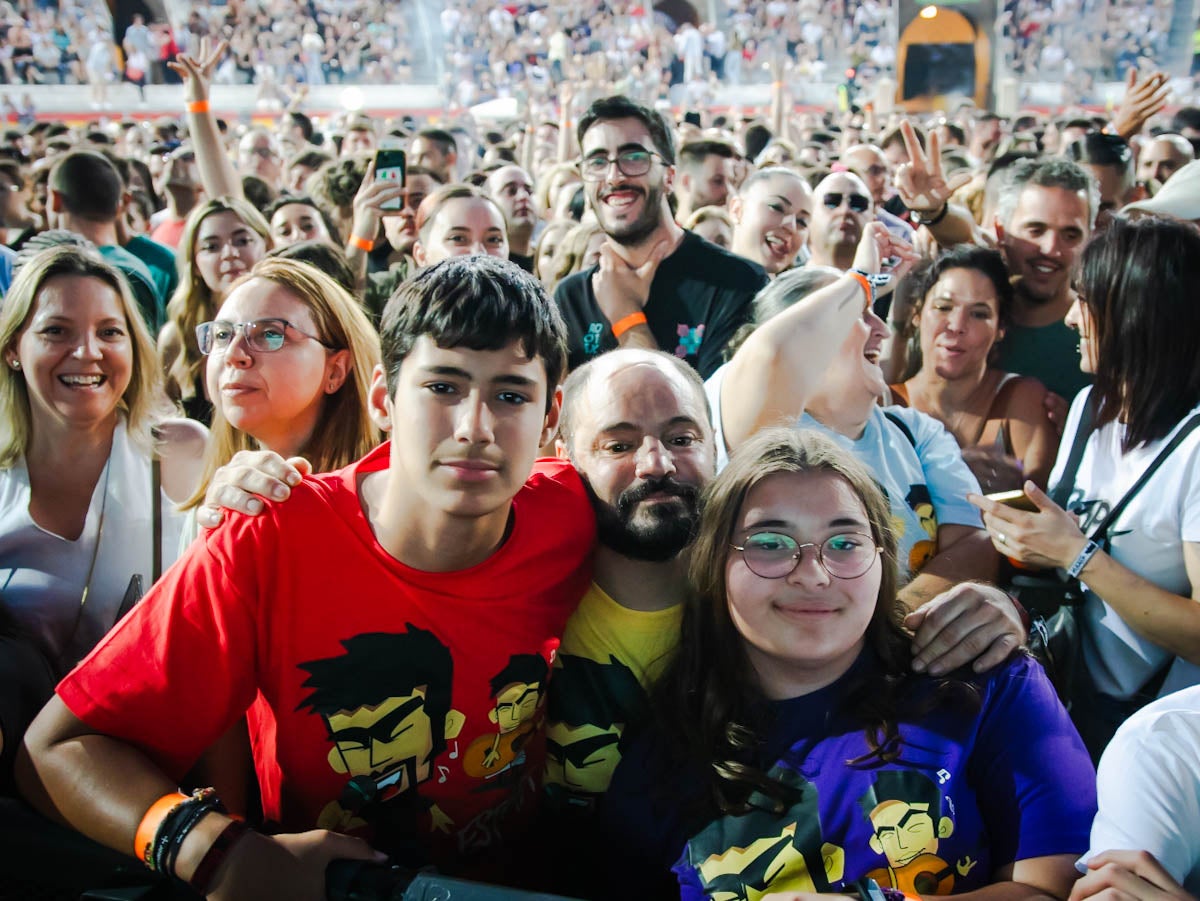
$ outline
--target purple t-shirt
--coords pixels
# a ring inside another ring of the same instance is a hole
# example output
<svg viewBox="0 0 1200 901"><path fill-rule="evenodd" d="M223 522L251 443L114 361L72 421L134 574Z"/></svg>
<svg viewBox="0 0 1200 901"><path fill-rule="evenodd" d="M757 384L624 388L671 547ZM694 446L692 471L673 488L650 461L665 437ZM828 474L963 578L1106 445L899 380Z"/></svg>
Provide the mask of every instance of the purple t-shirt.
<svg viewBox="0 0 1200 901"><path fill-rule="evenodd" d="M912 894L956 894L989 885L997 868L1024 858L1085 852L1096 807L1095 772L1080 739L1038 663L1020 656L981 679L979 708L940 702L930 713L899 726L902 743L898 759L851 764L870 750L864 730L831 714L848 681L873 664L864 656L842 680L816 693L776 704L777 720L765 746L768 758L778 761L769 774L796 791L783 813L773 813L769 802L748 815L718 817L699 830L685 826L681 817L657 817L657 824L675 835L655 834L648 844L663 851L683 849L675 865L682 899L755 897L765 891L841 892L864 875ZM644 803L630 795L627 765L637 766L637 755L626 753L609 792L610 816L622 807L631 842L640 842L639 829L656 830L650 811L639 817L637 803L653 804L654 788L642 785ZM934 682L921 679L918 692L933 692Z"/></svg>

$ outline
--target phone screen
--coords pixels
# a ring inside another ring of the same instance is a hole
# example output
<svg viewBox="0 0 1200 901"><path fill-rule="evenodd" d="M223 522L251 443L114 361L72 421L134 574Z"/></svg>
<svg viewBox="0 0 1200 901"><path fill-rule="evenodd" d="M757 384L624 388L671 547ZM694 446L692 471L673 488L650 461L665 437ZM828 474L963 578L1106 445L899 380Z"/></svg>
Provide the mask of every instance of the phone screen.
<svg viewBox="0 0 1200 901"><path fill-rule="evenodd" d="M381 149L377 151L375 162L375 177L377 181L385 181L394 182L405 185L406 159L404 150L394 149ZM380 207L385 210L400 210L403 205L403 198L398 198L384 202Z"/></svg>

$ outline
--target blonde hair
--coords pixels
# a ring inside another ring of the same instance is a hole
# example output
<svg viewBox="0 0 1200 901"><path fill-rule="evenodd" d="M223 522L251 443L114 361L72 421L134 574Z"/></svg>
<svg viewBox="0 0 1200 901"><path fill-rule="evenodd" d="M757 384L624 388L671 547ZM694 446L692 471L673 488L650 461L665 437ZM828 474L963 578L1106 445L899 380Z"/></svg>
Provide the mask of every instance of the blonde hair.
<svg viewBox="0 0 1200 901"><path fill-rule="evenodd" d="M203 221L211 215L223 212L232 212L264 240L264 253L274 248L269 225L259 210L242 198L222 197L210 200L193 209L186 221L177 253L179 285L167 304L167 321L177 330L181 350L172 360L162 360L166 376L166 390L173 401L190 400L195 396L195 386L204 366L204 358L199 349L195 335L196 326L215 317L218 298L204 281L195 263L197 238Z"/></svg>
<svg viewBox="0 0 1200 901"><path fill-rule="evenodd" d="M577 183L581 183L582 179L579 173L577 165L572 162L559 162L549 167L539 176L536 193L539 210L552 211L556 198L550 197L550 188L558 175L568 173L574 175Z"/></svg>
<svg viewBox="0 0 1200 901"><path fill-rule="evenodd" d="M170 410L163 394L153 339L141 316L137 303L124 277L94 250L73 244L55 246L37 253L21 266L0 307L0 351L6 354L11 351L34 313L39 295L49 280L57 276L74 276L94 278L111 288L118 296L130 337L132 353L131 380L117 406L126 416L128 433L134 444L149 454L153 448L153 428ZM25 375L9 365L0 366L0 433L0 469L11 468L24 454L33 431L32 410Z"/></svg>
<svg viewBox="0 0 1200 901"><path fill-rule="evenodd" d="M368 396L373 369L381 360L379 337L363 310L354 298L332 278L308 263L281 257L267 257L235 282L230 292L255 279L262 279L284 288L308 308L313 318L318 338L333 351L349 349L351 358L348 376L338 390L326 397L319 425L301 451L317 473L340 468L365 455L379 443L380 434L368 416ZM203 475L196 491L183 505L184 510L201 504L214 473L239 451L258 448L259 444L252 436L232 426L217 404L215 409Z"/></svg>
<svg viewBox="0 0 1200 901"><path fill-rule="evenodd" d="M571 274L582 271L588 243L595 235L604 233L599 223L581 223L571 228L562 239L553 260L552 267L554 271L552 284L556 284Z"/></svg>
<svg viewBox="0 0 1200 901"><path fill-rule="evenodd" d="M693 212L683 225L685 229L692 230L701 223L711 220L718 220L724 224L732 230L735 224L731 215L724 207L710 205L699 208Z"/></svg>

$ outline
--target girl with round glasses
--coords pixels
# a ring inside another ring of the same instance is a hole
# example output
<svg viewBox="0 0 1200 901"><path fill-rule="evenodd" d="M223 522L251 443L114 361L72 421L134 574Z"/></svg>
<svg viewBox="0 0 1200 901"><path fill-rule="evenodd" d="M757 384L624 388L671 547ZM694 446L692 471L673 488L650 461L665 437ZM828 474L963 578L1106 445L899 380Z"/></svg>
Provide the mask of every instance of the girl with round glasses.
<svg viewBox="0 0 1200 901"><path fill-rule="evenodd" d="M1094 773L1082 744L1038 663L1020 653L984 676L960 672L942 679L911 673L911 634L902 627L897 591L896 543L888 504L868 470L824 436L792 429L767 429L745 443L705 492L689 573L693 594L685 604L679 646L653 691L653 721L627 743L602 810L604 846L617 849L640 894L665 896L671 867L682 899L752 897L775 892L873 894L877 882L885 898L966 892L1000 884L1015 898L1048 895L1065 899L1075 878L1074 859L1087 842L1095 801Z"/></svg>

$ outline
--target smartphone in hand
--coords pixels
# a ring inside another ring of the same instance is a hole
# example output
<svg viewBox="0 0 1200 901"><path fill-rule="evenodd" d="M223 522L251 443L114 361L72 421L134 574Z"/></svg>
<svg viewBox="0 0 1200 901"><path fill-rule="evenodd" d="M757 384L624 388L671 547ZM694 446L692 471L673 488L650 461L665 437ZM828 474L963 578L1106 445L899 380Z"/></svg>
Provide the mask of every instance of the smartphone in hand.
<svg viewBox="0 0 1200 901"><path fill-rule="evenodd" d="M375 181L384 181L397 183L403 186L406 180L406 156L404 150L388 148L382 148L377 151L375 159ZM399 211L403 206L403 198L398 197L382 204L381 209L389 211Z"/></svg>
<svg viewBox="0 0 1200 901"><path fill-rule="evenodd" d="M1037 512L1038 508L1022 489L987 494L986 497L990 500L1013 508L1030 512Z"/></svg>

